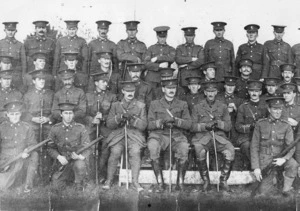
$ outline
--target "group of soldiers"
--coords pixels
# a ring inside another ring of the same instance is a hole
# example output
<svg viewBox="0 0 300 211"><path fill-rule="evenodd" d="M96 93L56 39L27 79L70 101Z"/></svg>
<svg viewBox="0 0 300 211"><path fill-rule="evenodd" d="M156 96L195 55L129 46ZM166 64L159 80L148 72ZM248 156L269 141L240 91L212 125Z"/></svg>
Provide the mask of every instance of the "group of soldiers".
<svg viewBox="0 0 300 211"><path fill-rule="evenodd" d="M79 21L68 20L66 24L67 35L54 41L46 35L47 21L35 21L35 35L27 38L23 44L15 39L17 22L4 22L6 37L0 41L0 107L4 109L0 113L0 165L20 153L22 158L0 170L0 188L5 189L15 186L20 179L21 172L26 171L24 192L31 192L37 173L40 177L51 174L53 166L58 169L62 166L71 166L69 171L64 171L58 176L52 176L51 181L62 186L71 180L77 189L83 189L88 179L99 180L103 184L102 189L110 189L121 157L126 150L132 174L132 187L138 191L144 190L138 181L142 157L147 156L151 162L154 173L157 180L154 190L161 193L165 187L161 168L171 168L174 163L178 172L176 189L184 190L184 176L190 161L189 150L194 149L195 161L204 184L202 190L206 192L211 188L207 163L207 152L213 149L223 155L224 162L221 166L220 188L226 191L230 191L227 181L230 175L235 156L235 147L239 147L246 160L246 170L252 168L258 182L262 179L261 171L271 162L279 166L284 166L284 183L282 193L290 196L293 182L297 175L300 161L300 145L294 148L284 156L273 160L282 150L294 142L294 137L298 136L298 123L300 119L300 98L299 55L300 49L297 44L292 48L282 39L285 26L274 25L274 39L261 44L257 42L259 26L255 24L245 26L248 42L240 46L235 57L233 44L224 38L226 22L212 22L215 38L207 41L204 47L194 43L196 27L188 27L182 28L186 42L175 49L166 43L169 26L160 26L153 28L157 36L157 43L147 48L145 44L137 39L139 21L128 21L124 23L128 37L117 44L109 40L107 36L111 22L104 20L96 21L99 37L87 44L85 40L77 35ZM104 137L99 144L80 153L76 153L79 148L86 146L101 135ZM37 151L28 153L28 148L46 139L51 140ZM171 65L175 62L178 66L177 75ZM175 158L171 164L165 161L167 157Z"/></svg>

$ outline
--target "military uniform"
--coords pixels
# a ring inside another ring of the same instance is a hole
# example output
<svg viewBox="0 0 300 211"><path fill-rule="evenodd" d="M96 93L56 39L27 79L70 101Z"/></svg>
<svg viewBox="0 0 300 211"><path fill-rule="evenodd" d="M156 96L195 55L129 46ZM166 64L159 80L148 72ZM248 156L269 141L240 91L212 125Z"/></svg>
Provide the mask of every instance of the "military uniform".
<svg viewBox="0 0 300 211"><path fill-rule="evenodd" d="M248 100L249 99L248 86L248 82L250 81L250 77L249 79L239 78L236 83L236 88L235 90L236 96L245 100Z"/></svg>
<svg viewBox="0 0 300 211"><path fill-rule="evenodd" d="M292 46L291 52L292 50L292 56L293 62L296 66L296 71L295 76L299 77L300 75L300 55L299 57L300 53L300 42L299 44L294 44L296 45Z"/></svg>

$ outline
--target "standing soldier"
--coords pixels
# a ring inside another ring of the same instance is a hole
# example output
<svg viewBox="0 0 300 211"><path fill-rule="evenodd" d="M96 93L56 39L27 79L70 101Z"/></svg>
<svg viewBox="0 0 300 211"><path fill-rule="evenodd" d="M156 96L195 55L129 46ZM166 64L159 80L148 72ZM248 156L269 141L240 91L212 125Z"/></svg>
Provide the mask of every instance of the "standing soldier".
<svg viewBox="0 0 300 211"><path fill-rule="evenodd" d="M293 131L290 125L286 121L281 118L283 107L283 97L272 97L267 101L268 105L269 117L259 120L256 125L254 130L252 139L251 144L251 165L257 180L260 181L263 179L262 176L261 171L265 168L272 162L276 166L284 166L283 178L284 176L284 183L282 192L284 196L292 196L292 185L294 180L297 175L298 164L292 157L295 151L295 148L291 149L287 154L282 157L273 159L294 141Z"/></svg>
<svg viewBox="0 0 300 211"><path fill-rule="evenodd" d="M27 68L25 51L24 46L22 43L15 39L15 35L17 32L16 26L19 22L2 22L5 26L4 33L5 31L6 36L4 39L0 40L0 51L2 56L3 56L7 55L12 57L11 59L12 67L14 70L12 83L14 87L21 91L23 82L23 78L26 72L26 68Z"/></svg>
<svg viewBox="0 0 300 211"><path fill-rule="evenodd" d="M94 81L95 87L94 91L86 94L87 100L87 109L88 127L91 141L95 139L97 134L96 133L98 127L99 132L105 139L113 131L106 126L106 122L112 103L116 102L117 98L115 94L109 92L107 88L108 84L108 74L103 72L99 73L96 73L92 75ZM109 150L105 145L105 140L98 146L101 146L100 160L98 159L100 162L98 169L100 170L100 175L99 179L100 183L104 182L106 175L107 166L107 162L109 154ZM92 169L95 165L91 165ZM91 159L92 162L95 159ZM93 174L93 168L92 171Z"/></svg>
<svg viewBox="0 0 300 211"><path fill-rule="evenodd" d="M253 132L255 125L258 120L267 117L267 107L264 100L260 100L260 96L262 92L262 82L253 80L254 81L250 80L248 86L248 91L250 96L250 100L243 103L238 109L235 127L238 133L237 143L241 149L241 153L247 158L247 162L245 162L246 168L250 167L250 144Z"/></svg>
<svg viewBox="0 0 300 211"><path fill-rule="evenodd" d="M179 75L178 79L180 82L180 86L181 86L186 89L188 85L186 80L185 79L190 76L201 76L201 73L199 71L191 70L189 69L199 68L204 62L204 51L203 47L194 43L195 35L195 31L198 27L184 27L186 28L182 28L186 42L185 44L179 45L176 49L176 53L175 60L176 62L179 66Z"/></svg>
<svg viewBox="0 0 300 211"><path fill-rule="evenodd" d="M213 31L216 37L213 39L207 41L204 48L206 62L213 61L215 61L215 65L216 65L218 70L216 75L216 79L217 81L221 81L223 80L225 75L235 75L235 61L234 48L232 43L228 40L224 39L225 27L228 24L224 22L212 22L213 27Z"/></svg>
<svg viewBox="0 0 300 211"><path fill-rule="evenodd" d="M239 70L241 74L241 77L237 80L236 85L236 92L238 97L244 99L244 100L248 100L249 98L248 87L248 83L250 79L252 72L252 67L253 63L251 60L247 59L241 59L239 63Z"/></svg>
<svg viewBox="0 0 300 211"><path fill-rule="evenodd" d="M50 130L48 138L52 141L48 145L48 150L49 154L53 159L58 160L59 164L66 167L71 169L71 171L62 171L61 175L56 177L52 176L52 182L59 186L64 187L64 183L72 178L72 173L76 177L74 181L76 190L83 190L84 186L85 179L87 172L87 166L88 158L90 151L89 149L85 150L82 154L77 154L76 151L80 149L89 144L90 140L86 129L84 125L78 123L74 121L75 113L75 109L76 105L71 103L59 103L60 114L62 118L62 122L55 124Z"/></svg>
<svg viewBox="0 0 300 211"><path fill-rule="evenodd" d="M272 25L274 29L274 33L275 39L273 40L266 41L264 44L264 57L263 61L264 61L263 67L262 78L269 77L280 77L281 74L280 69L280 65L284 64L285 63L293 63L291 47L289 44L283 41L284 31L285 26Z"/></svg>
<svg viewBox="0 0 300 211"><path fill-rule="evenodd" d="M45 66L45 68L51 70L52 68L53 61L55 48L55 41L52 39L46 36L47 29L46 28L49 22L47 21L36 21L32 23L35 25L35 35L27 38L24 43L26 58L27 56L27 71L35 70L34 69L33 59L32 56L37 52L42 51L46 53L47 66Z"/></svg>
<svg viewBox="0 0 300 211"><path fill-rule="evenodd" d="M171 28L167 26L159 26L154 28L154 31L156 31L157 37L158 42L155 44L149 47L145 54L144 59L146 70L146 72L145 81L151 84L152 87L155 88L159 86L160 80L159 68L165 68L170 67L170 66L175 60L175 49L166 43L168 30Z"/></svg>
<svg viewBox="0 0 300 211"><path fill-rule="evenodd" d="M22 153L22 158L18 160L13 164L5 168L0 174L0 190L5 190L11 187L14 183L20 179L24 178L24 173L21 172L26 170L26 175L24 191L26 193L30 192L33 187L34 179L37 173L38 161L38 154L34 151L28 154L26 150L31 147L37 144L35 137L34 132L31 126L27 123L20 120L24 106L22 102L18 101L14 101L6 104L4 106L5 111L9 121L6 121L0 125L0 163L4 163L18 155Z"/></svg>
<svg viewBox="0 0 300 211"><path fill-rule="evenodd" d="M120 40L117 45L117 56L120 63L121 61L121 68L123 79L127 79L128 77L127 68L127 63L142 63L144 55L147 50L147 48L144 42L139 41L136 36L138 32L137 27L137 25L141 22L137 21L128 21L123 23L126 25L126 32L128 36L125 40Z"/></svg>
<svg viewBox="0 0 300 211"><path fill-rule="evenodd" d="M248 42L239 46L237 53L236 60L236 69L239 69L239 63L241 59L248 59L252 60L253 63L252 68L252 73L250 77L250 78L255 80L259 80L262 78L263 60L263 45L257 42L258 32L258 28L259 30L260 26L255 24L250 24L244 27L244 28L247 32L246 37L247 35L248 41Z"/></svg>
<svg viewBox="0 0 300 211"><path fill-rule="evenodd" d="M81 71L87 74L88 72L88 49L87 44L84 38L77 36L78 26L79 21L75 20L67 20L65 22L67 26L67 36L62 37L57 40L55 50L54 56L53 69L52 73L55 77L59 71L62 70L66 69L66 66L64 62L65 61L64 56L64 52L72 51L73 52L78 52L78 66Z"/></svg>
<svg viewBox="0 0 300 211"><path fill-rule="evenodd" d="M231 124L230 117L227 106L215 98L218 92L217 87L217 83L218 82L214 81L202 83L205 87L204 95L206 95L206 99L202 100L199 104L195 106L192 115L193 124L192 125L191 131L196 133L192 139L192 142L195 147L196 157L200 175L204 182L203 189L204 193L208 191L210 187L209 173L207 165L206 157L207 157L206 153L211 149L215 148L218 152L222 152L224 156L224 163L221 168L220 186L223 190L228 191L230 190L227 181L230 175L235 154L234 148L232 144L227 140L226 132L229 132L232 126Z"/></svg>
<svg viewBox="0 0 300 211"><path fill-rule="evenodd" d="M162 90L164 94L164 97L151 102L148 114L148 130L149 134L147 146L150 152L150 157L152 161L152 165L157 181L158 187L156 191L161 192L164 188L164 184L160 161L160 154L162 149L165 153L170 151L170 147L176 159L177 169L178 172L176 189L184 190L184 178L187 166L189 146L187 138L183 135L183 131L191 128L191 118L189 112L187 103L176 98L175 95L178 83L176 78L168 80L162 81ZM172 168L172 165L167 167ZM172 158L172 155L168 155L171 157Z"/></svg>
<svg viewBox="0 0 300 211"><path fill-rule="evenodd" d="M109 30L109 25L111 25L111 22L106 20L100 20L96 22L96 23L98 27L97 28L99 35L98 39L93 40L88 44L89 56L89 72L90 74L95 73L99 69L98 56L97 54L101 52L112 52L113 56L112 57L112 69L116 72L118 72L118 62L116 53L116 49L117 47L115 43L108 39L107 35Z"/></svg>
<svg viewBox="0 0 300 211"><path fill-rule="evenodd" d="M143 190L143 189L138 182L138 179L141 162L141 148L146 147L146 142L144 132L147 126L146 111L145 104L136 100L134 97L135 87L134 83L129 81L122 81L122 91L124 98L119 102L113 103L109 113L107 119L106 123L107 127L113 130L109 135L106 142L110 150L110 154L108 162L107 179L102 189L110 189L112 184L113 177L117 167L118 162L124 150L128 150L129 158L129 162L131 167L132 175L132 182L133 186L138 192Z"/></svg>
<svg viewBox="0 0 300 211"><path fill-rule="evenodd" d="M296 44L293 46L291 52L292 50L292 56L293 62L296 66L295 76L300 77L300 43L299 43L297 44ZM300 28L297 29L300 30Z"/></svg>

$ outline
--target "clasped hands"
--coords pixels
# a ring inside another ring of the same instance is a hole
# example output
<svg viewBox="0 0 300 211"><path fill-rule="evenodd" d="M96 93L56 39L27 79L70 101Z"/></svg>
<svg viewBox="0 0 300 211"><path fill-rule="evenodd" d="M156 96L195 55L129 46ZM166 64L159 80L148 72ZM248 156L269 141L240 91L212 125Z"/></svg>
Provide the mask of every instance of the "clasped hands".
<svg viewBox="0 0 300 211"><path fill-rule="evenodd" d="M76 154L76 152L72 152L71 154L71 158L75 160L84 160L85 158L84 156L80 154ZM62 165L64 165L68 164L68 161L66 157L61 155L58 155L57 158Z"/></svg>

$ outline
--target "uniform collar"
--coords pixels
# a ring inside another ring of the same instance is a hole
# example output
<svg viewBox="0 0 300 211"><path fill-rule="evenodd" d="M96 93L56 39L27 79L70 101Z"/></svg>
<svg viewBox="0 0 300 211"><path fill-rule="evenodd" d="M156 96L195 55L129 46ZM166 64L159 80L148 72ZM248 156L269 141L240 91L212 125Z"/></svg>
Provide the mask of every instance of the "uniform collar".
<svg viewBox="0 0 300 211"><path fill-rule="evenodd" d="M10 123L10 127L16 127L20 126L21 121L18 122L14 124L15 123L8 122Z"/></svg>
<svg viewBox="0 0 300 211"><path fill-rule="evenodd" d="M167 43L167 41L165 44L161 44L158 42L157 41L156 45L165 46L169 45Z"/></svg>
<svg viewBox="0 0 300 211"><path fill-rule="evenodd" d="M248 42L247 45L250 46L256 46L257 45L257 41L256 41L253 43Z"/></svg>
<svg viewBox="0 0 300 211"><path fill-rule="evenodd" d="M75 123L73 120L69 125L67 125L64 123L62 123L62 128L66 129L64 130L70 129L74 127Z"/></svg>
<svg viewBox="0 0 300 211"><path fill-rule="evenodd" d="M137 42L137 38L132 39L128 38L127 39L126 38L127 42L132 43L136 43Z"/></svg>
<svg viewBox="0 0 300 211"><path fill-rule="evenodd" d="M104 42L108 41L107 36L106 38L102 38L98 37L98 40L102 42Z"/></svg>
<svg viewBox="0 0 300 211"><path fill-rule="evenodd" d="M11 42L16 43L18 41L14 38L16 37L8 38L10 37L6 37L5 39L7 42Z"/></svg>
<svg viewBox="0 0 300 211"><path fill-rule="evenodd" d="M256 102L254 102L250 100L249 99L249 104L254 106L258 106L260 101Z"/></svg>
<svg viewBox="0 0 300 211"><path fill-rule="evenodd" d="M223 37L221 38L215 37L215 40L219 42L224 42L225 40L225 38Z"/></svg>
<svg viewBox="0 0 300 211"><path fill-rule="evenodd" d="M209 107L211 107L215 104L216 100L214 99L213 101L209 101L206 97L206 102Z"/></svg>
<svg viewBox="0 0 300 211"><path fill-rule="evenodd" d="M40 36L36 35L35 38L36 36L36 40L41 41L45 41L46 40L46 36Z"/></svg>
<svg viewBox="0 0 300 211"><path fill-rule="evenodd" d="M234 98L235 97L234 93L230 94L230 95L226 93L225 94L225 98Z"/></svg>
<svg viewBox="0 0 300 211"><path fill-rule="evenodd" d="M69 92L67 93L72 93L72 92L74 88L74 84L70 87L72 88L66 89L66 88L64 85L62 89L64 93Z"/></svg>
<svg viewBox="0 0 300 211"><path fill-rule="evenodd" d="M44 89L40 90L39 90L35 88L34 87L34 92L38 94L46 92L45 91Z"/></svg>
<svg viewBox="0 0 300 211"><path fill-rule="evenodd" d="M105 91L101 91L99 92L96 90L93 92L99 96L100 94L100 96L105 95L105 94L107 90Z"/></svg>
<svg viewBox="0 0 300 211"><path fill-rule="evenodd" d="M194 47L195 43L194 45L194 41L193 43L185 43L184 45L187 47Z"/></svg>
<svg viewBox="0 0 300 211"><path fill-rule="evenodd" d="M72 37L68 35L68 37L67 35L68 39L73 40L78 38L78 36L76 35L73 37Z"/></svg>
<svg viewBox="0 0 300 211"><path fill-rule="evenodd" d="M268 118L269 122L274 123L278 122L280 120L278 119L274 119L270 114Z"/></svg>
<svg viewBox="0 0 300 211"><path fill-rule="evenodd" d="M1 91L6 92L11 92L12 90L12 88L10 87L5 89L1 87Z"/></svg>
<svg viewBox="0 0 300 211"><path fill-rule="evenodd" d="M283 39L279 41L276 39L275 39L272 41L276 44L283 44L284 40L283 42Z"/></svg>

